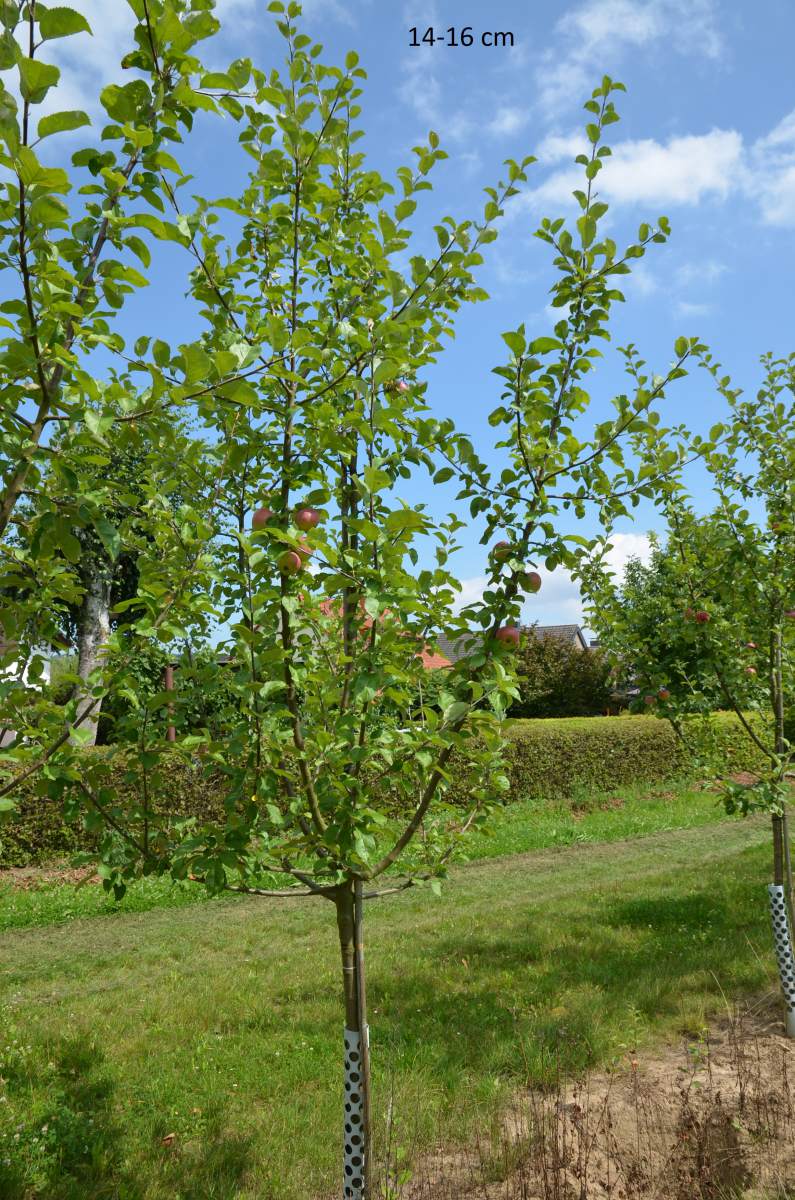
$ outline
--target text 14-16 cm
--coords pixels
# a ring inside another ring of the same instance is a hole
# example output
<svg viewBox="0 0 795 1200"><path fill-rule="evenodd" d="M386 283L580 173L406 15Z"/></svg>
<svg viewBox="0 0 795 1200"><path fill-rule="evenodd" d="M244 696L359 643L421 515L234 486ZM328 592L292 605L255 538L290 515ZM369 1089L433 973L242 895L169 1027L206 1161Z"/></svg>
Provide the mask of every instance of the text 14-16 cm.
<svg viewBox="0 0 795 1200"><path fill-rule="evenodd" d="M439 44L452 47L479 45L486 47L514 47L514 34L509 31L485 31L476 35L470 26L460 28L452 27L438 34L431 26L422 31L416 26L409 29L411 46L418 47L424 44L432 46Z"/></svg>

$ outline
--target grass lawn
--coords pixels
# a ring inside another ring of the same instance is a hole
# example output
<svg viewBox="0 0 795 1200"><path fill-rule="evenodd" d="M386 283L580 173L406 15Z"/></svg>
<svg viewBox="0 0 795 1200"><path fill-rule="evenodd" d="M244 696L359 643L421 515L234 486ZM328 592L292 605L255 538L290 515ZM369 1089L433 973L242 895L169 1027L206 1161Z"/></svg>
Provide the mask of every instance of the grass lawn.
<svg viewBox="0 0 795 1200"><path fill-rule="evenodd" d="M689 828L727 819L715 795L672 783L621 789L605 794L583 794L570 801L541 802L536 799L513 803L495 813L487 833L475 833L466 840L467 853L472 859L511 855L544 848L592 842L610 842L678 828ZM117 903L98 886L73 887L54 882L25 891L4 882L0 871L0 930L61 923L90 916L116 916L163 907L180 907L207 901L204 891L192 884L174 885L166 878L149 877L132 884L121 903Z"/></svg>
<svg viewBox="0 0 795 1200"><path fill-rule="evenodd" d="M0 1034L0 1192L4 1200L306 1200L336 1194L340 1147L341 1037L340 987L333 908L323 901L288 903L238 898L7 930L0 938L3 965ZM668 829L661 804L656 831L634 841L594 840L628 820L622 834L644 831L639 795L611 813L598 810L573 819L551 811L526 830L514 808L487 849L582 839L586 842L457 867L440 900L420 890L369 905L367 930L375 1117L380 1138L391 1103L398 1144L418 1149L442 1127L463 1139L476 1122L488 1122L514 1088L607 1060L654 1037L683 1029L697 1036L706 1015L730 998L759 991L774 979L766 906L770 831L765 820L717 821L712 796L688 828ZM668 826L680 801L668 799Z"/></svg>

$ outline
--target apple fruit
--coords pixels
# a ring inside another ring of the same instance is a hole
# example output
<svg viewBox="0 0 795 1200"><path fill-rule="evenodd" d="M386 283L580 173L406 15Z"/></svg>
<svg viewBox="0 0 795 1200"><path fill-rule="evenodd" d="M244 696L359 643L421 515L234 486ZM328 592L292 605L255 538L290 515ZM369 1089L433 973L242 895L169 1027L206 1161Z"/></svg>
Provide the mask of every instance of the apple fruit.
<svg viewBox="0 0 795 1200"><path fill-rule="evenodd" d="M710 613L705 610L698 610L695 614L695 619L697 623L701 624L705 624L710 621L711 617Z"/></svg>
<svg viewBox="0 0 795 1200"><path fill-rule="evenodd" d="M690 621L694 619L695 615L695 611L690 607L685 609L683 616L686 621Z"/></svg>
<svg viewBox="0 0 795 1200"><path fill-rule="evenodd" d="M410 389L406 381L401 379L397 384L397 391L401 393L405 393Z"/></svg>
<svg viewBox="0 0 795 1200"><path fill-rule="evenodd" d="M665 701L669 700L671 694L669 689L663 686L659 688L657 695L660 700Z"/></svg>
<svg viewBox="0 0 795 1200"><path fill-rule="evenodd" d="M756 676L757 672L755 667L749 665L745 669L746 675L751 676Z"/></svg>
<svg viewBox="0 0 795 1200"><path fill-rule="evenodd" d="M252 517L251 526L253 530L260 530L270 523L274 515L272 510L266 505L255 510Z"/></svg>
<svg viewBox="0 0 795 1200"><path fill-rule="evenodd" d="M300 554L294 550L287 550L278 557L277 564L280 572L285 575L292 575L296 574L302 570L304 563Z"/></svg>
<svg viewBox="0 0 795 1200"><path fill-rule="evenodd" d="M518 647L520 642L521 634L520 627L513 625L507 625L498 628L495 635L496 639L504 644Z"/></svg>
<svg viewBox="0 0 795 1200"><path fill-rule="evenodd" d="M784 615L787 619L791 620L795 620L795 609L790 609L785 611Z"/></svg>
<svg viewBox="0 0 795 1200"><path fill-rule="evenodd" d="M653 695L645 695L644 698L644 703L649 706L653 705L656 699Z"/></svg>
<svg viewBox="0 0 795 1200"><path fill-rule="evenodd" d="M512 552L512 547L510 543L506 541L501 541L496 543L492 550L493 557L498 561L503 561L511 556Z"/></svg>
<svg viewBox="0 0 795 1200"><path fill-rule="evenodd" d="M319 511L309 506L302 506L296 509L294 517L295 524L303 531L307 531L316 527L319 523L321 519L321 515Z"/></svg>
<svg viewBox="0 0 795 1200"><path fill-rule="evenodd" d="M540 575L537 571L523 572L519 577L520 586L530 593L537 593L540 589L542 585L542 580Z"/></svg>
<svg viewBox="0 0 795 1200"><path fill-rule="evenodd" d="M753 642L748 642L744 645L746 649L753 650L757 649L757 644Z"/></svg>

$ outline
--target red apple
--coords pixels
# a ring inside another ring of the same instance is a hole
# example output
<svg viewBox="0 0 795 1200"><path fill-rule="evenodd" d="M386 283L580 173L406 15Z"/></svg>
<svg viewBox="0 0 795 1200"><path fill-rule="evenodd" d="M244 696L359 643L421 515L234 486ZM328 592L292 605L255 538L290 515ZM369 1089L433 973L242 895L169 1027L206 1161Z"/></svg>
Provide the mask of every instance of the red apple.
<svg viewBox="0 0 795 1200"><path fill-rule="evenodd" d="M516 647L520 644L521 632L519 627L514 625L507 625L498 628L495 635L496 639L504 644Z"/></svg>
<svg viewBox="0 0 795 1200"><path fill-rule="evenodd" d="M296 574L302 570L304 564L301 555L297 552L293 550L287 550L278 557L277 564L281 573L287 575L292 575Z"/></svg>
<svg viewBox="0 0 795 1200"><path fill-rule="evenodd" d="M750 650L754 650L757 649L757 644L753 642L747 642L744 647Z"/></svg>
<svg viewBox="0 0 795 1200"><path fill-rule="evenodd" d="M644 703L649 706L655 704L656 700L655 696L650 695L646 695L644 698Z"/></svg>
<svg viewBox="0 0 795 1200"><path fill-rule="evenodd" d="M274 515L272 510L266 506L255 509L252 517L251 526L253 530L260 530L270 523Z"/></svg>
<svg viewBox="0 0 795 1200"><path fill-rule="evenodd" d="M512 547L510 543L506 541L501 541L496 543L492 550L492 554L495 559L499 561L503 561L512 555Z"/></svg>
<svg viewBox="0 0 795 1200"><path fill-rule="evenodd" d="M710 613L704 610L698 610L695 614L695 619L697 623L701 624L705 624L710 621L711 617Z"/></svg>
<svg viewBox="0 0 795 1200"><path fill-rule="evenodd" d="M695 615L695 611L690 607L685 609L683 616L686 621L690 621L694 619Z"/></svg>
<svg viewBox="0 0 795 1200"><path fill-rule="evenodd" d="M795 620L795 609L790 609L785 611L784 615L787 619L791 620Z"/></svg>
<svg viewBox="0 0 795 1200"><path fill-rule="evenodd" d="M659 699L663 701L667 701L670 697L670 692L668 688L663 686L659 688L657 695Z"/></svg>
<svg viewBox="0 0 795 1200"><path fill-rule="evenodd" d="M527 591L533 593L537 593L540 589L542 585L542 579L538 572L533 571L523 573L520 577L520 585Z"/></svg>
<svg viewBox="0 0 795 1200"><path fill-rule="evenodd" d="M401 379L397 384L397 391L401 393L405 393L410 389L406 381Z"/></svg>
<svg viewBox="0 0 795 1200"><path fill-rule="evenodd" d="M321 519L321 515L319 511L309 506L302 506L297 509L294 516L295 523L300 530L307 531L313 529L318 525Z"/></svg>
<svg viewBox="0 0 795 1200"><path fill-rule="evenodd" d="M747 666L745 669L745 673L749 676L755 676L757 673L756 668L752 666Z"/></svg>
<svg viewBox="0 0 795 1200"><path fill-rule="evenodd" d="M304 538L301 538L297 547L297 553L305 560L309 558L312 555L313 551Z"/></svg>

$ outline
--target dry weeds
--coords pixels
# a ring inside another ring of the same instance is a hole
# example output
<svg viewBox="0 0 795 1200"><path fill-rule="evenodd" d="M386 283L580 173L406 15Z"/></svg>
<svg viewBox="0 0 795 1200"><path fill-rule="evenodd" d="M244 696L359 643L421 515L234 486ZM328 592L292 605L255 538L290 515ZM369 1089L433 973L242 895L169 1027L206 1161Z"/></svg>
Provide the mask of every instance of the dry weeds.
<svg viewBox="0 0 795 1200"><path fill-rule="evenodd" d="M520 1096L503 1118L498 1134L463 1150L439 1149L400 1181L395 1164L387 1165L379 1192L390 1200L722 1200L733 1197L785 1200L795 1194L795 1045L785 1038L774 999L736 1012L716 1023L704 1038L686 1038L651 1055L626 1057L612 1068L573 1085L562 1082L551 1092L530 1091Z"/></svg>

